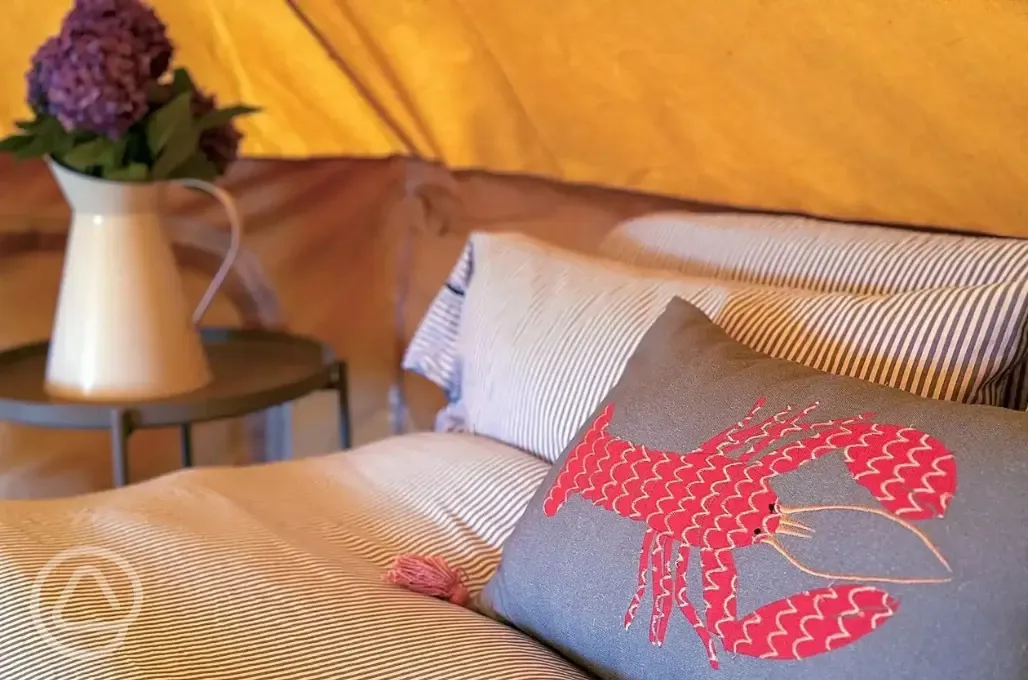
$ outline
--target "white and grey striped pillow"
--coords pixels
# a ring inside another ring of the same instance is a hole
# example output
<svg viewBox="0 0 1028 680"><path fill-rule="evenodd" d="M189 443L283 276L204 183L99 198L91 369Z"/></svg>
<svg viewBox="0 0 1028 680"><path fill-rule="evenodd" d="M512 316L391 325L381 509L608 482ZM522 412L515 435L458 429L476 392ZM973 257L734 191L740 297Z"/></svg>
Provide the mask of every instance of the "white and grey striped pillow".
<svg viewBox="0 0 1028 680"><path fill-rule="evenodd" d="M642 267L666 269L689 275L825 292L890 293L942 287L979 285L1028 279L1028 240L952 234L841 223L799 216L762 214L665 212L650 214L622 222L600 243L599 252L606 257Z"/></svg>
<svg viewBox="0 0 1028 680"><path fill-rule="evenodd" d="M473 258L470 240L463 249L443 288L437 293L405 351L401 367L425 377L441 387L451 403L459 401L460 358L457 353L456 346L465 294L471 279Z"/></svg>
<svg viewBox="0 0 1028 680"><path fill-rule="evenodd" d="M563 250L521 235L475 233L471 238L475 274L466 290L455 350L460 359L459 403L470 431L498 439L554 461L583 421L618 378L641 336L675 295L694 303L733 337L759 351L835 374L852 376L934 398L995 405L1001 398L1028 322L1028 282L963 287L874 296L803 291L739 284L632 267Z"/></svg>
<svg viewBox="0 0 1028 680"><path fill-rule="evenodd" d="M688 275L825 292L894 293L945 287L1028 281L1028 240L948 234L840 223L798 216L762 214L665 212L641 216L618 225L600 244L599 253L632 265L671 270ZM1021 410L1028 408L1028 370L1022 365L1002 401L1003 405Z"/></svg>

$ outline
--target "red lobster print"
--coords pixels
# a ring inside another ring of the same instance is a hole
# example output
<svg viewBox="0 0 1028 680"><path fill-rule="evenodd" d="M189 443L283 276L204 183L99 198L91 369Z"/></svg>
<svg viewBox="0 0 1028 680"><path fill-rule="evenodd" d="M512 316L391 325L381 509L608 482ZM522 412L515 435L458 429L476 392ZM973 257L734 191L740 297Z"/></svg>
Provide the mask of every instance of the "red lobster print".
<svg viewBox="0 0 1028 680"><path fill-rule="evenodd" d="M646 525L639 563L637 589L623 620L626 628L632 623L645 593L647 571L652 569L653 600L648 639L657 646L663 644L673 601L698 633L713 668L719 668L712 634L730 652L768 659L801 659L839 648L868 634L896 613L899 602L884 591L858 582L911 583L941 583L949 578L897 578L824 573L802 565L776 540L781 534L809 538L813 530L793 519L797 514L822 510L850 510L880 514L914 532L948 571L950 566L924 533L908 521L943 515L956 490L956 465L953 456L938 440L913 428L869 422L870 414L818 423L801 422L818 404L795 413L791 407L751 425L764 402L761 398L745 418L686 454L658 451L611 435L608 428L615 408L609 404L566 459L545 500L544 515L553 516L574 493L604 509ZM737 576L733 550L760 544L770 545L794 566L811 575L859 583L821 588L764 605L740 620L736 610ZM873 494L885 509L839 505L790 508L782 505L769 482L823 456L840 450L854 479ZM703 624L687 595L686 574L690 551L699 551L707 623ZM775 441L799 432L807 435L759 458Z"/></svg>

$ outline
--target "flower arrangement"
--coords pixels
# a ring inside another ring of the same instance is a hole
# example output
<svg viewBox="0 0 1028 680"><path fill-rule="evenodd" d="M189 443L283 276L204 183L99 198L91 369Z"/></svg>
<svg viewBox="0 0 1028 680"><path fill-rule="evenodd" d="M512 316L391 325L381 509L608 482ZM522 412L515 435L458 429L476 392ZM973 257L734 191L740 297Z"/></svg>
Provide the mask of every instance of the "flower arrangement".
<svg viewBox="0 0 1028 680"><path fill-rule="evenodd" d="M224 174L236 157L242 136L233 123L234 118L259 110L249 106L218 107L214 96L201 91L185 68L171 68L174 50L165 26L152 9L139 0L76 0L56 35L46 40L34 55L27 76L27 99L35 118L17 122L18 132L0 141L0 149L21 159L48 156L58 163L77 172L114 181L139 182L185 178L211 181Z"/></svg>

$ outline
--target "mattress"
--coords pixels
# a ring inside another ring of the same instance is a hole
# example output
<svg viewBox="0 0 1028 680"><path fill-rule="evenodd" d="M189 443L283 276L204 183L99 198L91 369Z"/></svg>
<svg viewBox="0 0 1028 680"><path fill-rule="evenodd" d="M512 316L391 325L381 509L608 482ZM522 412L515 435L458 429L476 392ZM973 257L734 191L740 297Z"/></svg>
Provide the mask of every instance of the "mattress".
<svg viewBox="0 0 1028 680"><path fill-rule="evenodd" d="M474 435L421 433L385 439L354 450L311 459L242 468L210 468L178 472L126 488L57 500L0 502L0 677L7 679L73 678L77 680L206 678L382 679L389 678L584 678L565 661L518 632L463 608L382 582L382 575L398 552L438 555L464 570L472 593L480 589L497 566L500 547L549 466L525 453Z"/></svg>

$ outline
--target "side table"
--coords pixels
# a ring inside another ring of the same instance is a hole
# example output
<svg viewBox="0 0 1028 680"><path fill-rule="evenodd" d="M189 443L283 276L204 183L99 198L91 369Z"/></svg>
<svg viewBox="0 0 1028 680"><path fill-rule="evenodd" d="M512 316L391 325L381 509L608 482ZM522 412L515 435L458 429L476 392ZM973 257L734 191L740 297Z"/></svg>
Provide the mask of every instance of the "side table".
<svg viewBox="0 0 1028 680"><path fill-rule="evenodd" d="M134 403L78 402L51 398L44 390L48 342L41 342L20 346L0 353L0 420L44 427L71 429L109 429L111 434L114 481L117 487L128 483L128 439L135 430L176 426L180 428L181 462L184 468L193 466L191 426L195 423L237 417L275 407L282 407L294 400L320 390L333 390L338 394L340 447L346 450L351 445L347 374L345 362L336 359L331 349L316 340L277 331L219 328L203 328L201 333L213 376L212 382L202 389L172 398Z"/></svg>

